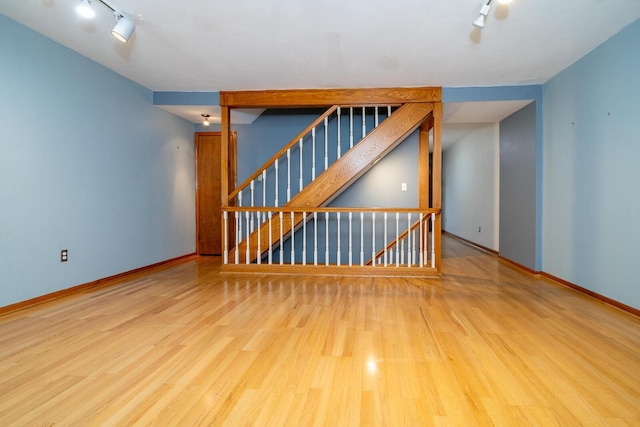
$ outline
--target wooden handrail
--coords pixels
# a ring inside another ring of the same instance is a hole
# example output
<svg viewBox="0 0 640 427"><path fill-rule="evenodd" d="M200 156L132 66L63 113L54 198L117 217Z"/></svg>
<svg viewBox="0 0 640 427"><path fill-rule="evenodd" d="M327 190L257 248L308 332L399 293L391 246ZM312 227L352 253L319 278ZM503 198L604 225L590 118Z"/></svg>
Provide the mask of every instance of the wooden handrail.
<svg viewBox="0 0 640 427"><path fill-rule="evenodd" d="M234 198L237 194L243 190L255 179L262 174L262 171L268 168L273 163L282 156L292 147L299 142L299 140L305 136L314 128L323 122L325 118L329 117L332 113L336 111L339 106L337 105L333 105L324 113L308 126L268 160L231 193L228 198L230 200Z"/></svg>
<svg viewBox="0 0 640 427"><path fill-rule="evenodd" d="M350 213L348 212L357 213L363 212L368 213L422 213L426 215L438 214L441 210L431 208L427 209L417 208L370 208L348 207L291 207L287 206L283 207L250 207L224 206L220 210L230 212L268 212L277 213L281 212L286 213L311 213L315 212L320 213Z"/></svg>
<svg viewBox="0 0 640 427"><path fill-rule="evenodd" d="M375 256L374 258L369 260L366 265L371 265L373 261L381 256L387 251L388 251L398 244L398 242L406 238L410 232L419 226L421 220L419 218L409 229L404 231L403 233L398 236L398 238L389 243L386 248L381 249ZM426 215L429 216L438 212L431 212ZM435 209L430 209L431 211L435 211ZM423 220L424 222L424 217Z"/></svg>

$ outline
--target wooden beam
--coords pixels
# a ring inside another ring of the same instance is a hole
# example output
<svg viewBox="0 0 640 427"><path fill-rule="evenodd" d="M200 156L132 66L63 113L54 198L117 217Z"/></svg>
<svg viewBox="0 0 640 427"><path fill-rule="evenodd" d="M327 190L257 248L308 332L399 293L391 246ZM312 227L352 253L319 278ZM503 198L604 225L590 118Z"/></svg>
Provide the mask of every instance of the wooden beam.
<svg viewBox="0 0 640 427"><path fill-rule="evenodd" d="M419 151L418 156L419 160L418 177L419 205L420 209L425 209L429 207L430 193L429 159L430 155L429 150L429 133L433 126L433 113L423 124L420 129L419 136Z"/></svg>
<svg viewBox="0 0 640 427"><path fill-rule="evenodd" d="M221 128L220 167L221 176L220 183L221 188L220 190L221 206L227 206L229 201L230 184L229 179L230 175L229 164L230 155L235 160L235 153L230 153L229 149L231 146L231 135L230 108L222 106L221 109ZM225 235L224 224L223 222L220 228L222 235L222 247L225 248L225 239L229 238L229 236ZM220 219L224 222L224 218ZM226 242L228 246L230 242Z"/></svg>
<svg viewBox="0 0 640 427"><path fill-rule="evenodd" d="M433 131L432 190L432 207L439 210L442 210L442 143L441 139L442 127L442 103L436 103L434 106L433 118L434 116ZM435 267L441 272L441 255L442 250L441 241L442 215L441 212L435 216L435 227L432 231L435 242Z"/></svg>
<svg viewBox="0 0 640 427"><path fill-rule="evenodd" d="M221 143L220 160L221 164L220 168L221 172L221 206L228 206L228 198L230 186L229 179L229 148L231 144L230 115L230 108L222 106L221 111Z"/></svg>
<svg viewBox="0 0 640 427"><path fill-rule="evenodd" d="M441 87L422 87L418 88L392 88L370 89L318 89L284 90L240 91L224 91L220 93L220 105L232 108L294 108L325 107L333 105L376 105L401 104L417 102L421 103L440 102L442 97Z"/></svg>
<svg viewBox="0 0 640 427"><path fill-rule="evenodd" d="M442 104L437 102L434 106L433 145L433 156L432 165L433 169L432 174L432 181L433 203L432 208L441 209L442 193L441 185L442 183L441 177L442 171L442 145L441 141L442 125Z"/></svg>

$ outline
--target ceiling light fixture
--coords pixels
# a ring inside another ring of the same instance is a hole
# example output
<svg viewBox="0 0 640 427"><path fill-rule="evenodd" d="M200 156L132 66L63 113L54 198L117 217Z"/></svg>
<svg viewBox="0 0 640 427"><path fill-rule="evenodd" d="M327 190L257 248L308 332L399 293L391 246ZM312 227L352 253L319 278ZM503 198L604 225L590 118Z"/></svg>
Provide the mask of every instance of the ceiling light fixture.
<svg viewBox="0 0 640 427"><path fill-rule="evenodd" d="M117 21L115 26L111 32L114 37L121 42L126 43L131 35L135 29L135 23L129 18L121 13L116 11L114 13Z"/></svg>
<svg viewBox="0 0 640 427"><path fill-rule="evenodd" d="M490 9L490 5L492 0L485 0L485 1L482 6L478 17L473 22L473 26L477 27L478 28L484 28L485 24L485 21Z"/></svg>
<svg viewBox="0 0 640 427"><path fill-rule="evenodd" d="M210 124L209 117L211 116L207 114L201 114L201 115L204 119L202 124L204 125L202 126L208 127Z"/></svg>
<svg viewBox="0 0 640 427"><path fill-rule="evenodd" d="M135 30L135 24L133 20L103 0L97 0L108 8L115 14L116 24L111 33L118 40L126 43ZM93 18L96 14L91 5L91 0L80 0L80 4L76 8L77 13L86 18Z"/></svg>
<svg viewBox="0 0 640 427"><path fill-rule="evenodd" d="M76 10L76 12L80 15L85 18L91 18L95 17L95 12L91 6L90 1L91 0L81 0L79 5L77 5Z"/></svg>

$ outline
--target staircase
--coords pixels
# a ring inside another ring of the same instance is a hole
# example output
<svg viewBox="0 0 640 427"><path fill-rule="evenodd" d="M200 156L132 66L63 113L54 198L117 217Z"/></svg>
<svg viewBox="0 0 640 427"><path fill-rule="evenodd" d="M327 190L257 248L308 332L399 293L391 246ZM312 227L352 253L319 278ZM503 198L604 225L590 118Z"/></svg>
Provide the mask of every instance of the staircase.
<svg viewBox="0 0 640 427"><path fill-rule="evenodd" d="M314 227L317 234L318 216L326 218L326 247L330 238L328 221L332 210L324 208L377 162L428 120L434 123L434 102L410 102L389 104L382 108L383 114L379 114L379 106L334 105L294 138L235 190L230 192L226 204L230 208L224 211L224 223L226 244L225 263L248 265L261 264L263 256L270 265L273 250L282 251L283 241L291 241L291 265L295 256L293 235L296 229L303 229L306 235L307 224ZM367 211L372 218L365 221L365 211L359 213L360 240L360 266L364 266L364 223L373 228L374 234L368 265L375 267L382 259L375 243L376 210ZM435 248L427 249L427 239L418 241L419 262L414 238L413 264L426 265L427 253L432 253ZM419 213L421 227L427 230L439 211L425 209L414 212L414 220ZM354 110L361 111L362 126L358 141L354 141ZM333 159L329 159L329 148L329 134L337 137L337 148ZM316 146L324 143L324 165L316 158ZM303 243L303 266L306 262L306 237ZM351 234L349 240L349 265L352 265ZM345 115L349 117L348 134L344 128ZM337 264L340 265L340 239L338 238L338 251ZM375 120L374 128L367 128L367 121ZM352 226L352 213L348 213L350 234ZM326 248L325 265L329 267L329 254ZM340 215L338 211L337 218L339 231ZM385 248L389 245L385 236ZM383 215L379 212L378 223ZM428 266L434 267L433 260ZM408 256L410 266L412 257ZM317 235L314 241L317 247Z"/></svg>
<svg viewBox="0 0 640 427"><path fill-rule="evenodd" d="M320 175L288 201L284 206L288 208L315 208L325 206L368 170L379 159L383 157L420 126L423 121L432 113L432 105L427 103L415 103L402 106L382 123L333 163ZM247 245L254 248L258 247L258 236L260 236L260 247L267 250L269 242L278 243L280 234L280 222L264 221L260 225L260 230L255 230L251 232L248 238L242 240L239 246L230 253L234 258L236 249L242 254L246 254ZM297 227L303 219L301 213L294 216L293 228ZM292 227L291 217L287 217L282 226L289 231ZM250 251L250 257L249 262L253 262L258 256L256 252Z"/></svg>

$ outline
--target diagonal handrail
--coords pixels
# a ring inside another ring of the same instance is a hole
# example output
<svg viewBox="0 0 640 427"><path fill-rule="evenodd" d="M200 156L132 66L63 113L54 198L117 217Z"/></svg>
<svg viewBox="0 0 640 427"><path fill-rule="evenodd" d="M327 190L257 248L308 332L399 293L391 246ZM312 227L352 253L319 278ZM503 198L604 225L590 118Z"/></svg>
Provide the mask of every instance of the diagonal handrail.
<svg viewBox="0 0 640 427"><path fill-rule="evenodd" d="M248 187L252 181L258 178L262 173L262 171L270 167L273 163L287 152L291 148L298 143L300 139L305 137L312 129L318 126L328 117L336 111L339 106L337 105L333 105L313 122L302 131L268 160L231 193L229 195L228 199L231 200L237 196L242 191Z"/></svg>

